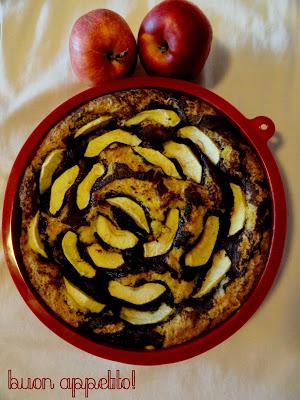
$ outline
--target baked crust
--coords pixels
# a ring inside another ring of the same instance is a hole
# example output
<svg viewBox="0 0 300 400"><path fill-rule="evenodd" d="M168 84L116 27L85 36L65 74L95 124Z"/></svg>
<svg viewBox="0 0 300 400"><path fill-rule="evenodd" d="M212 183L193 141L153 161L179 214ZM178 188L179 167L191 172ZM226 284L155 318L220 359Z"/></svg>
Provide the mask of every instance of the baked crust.
<svg viewBox="0 0 300 400"><path fill-rule="evenodd" d="M212 329L226 319L246 301L262 272L267 260L272 232L270 199L267 181L261 164L256 154L227 119L210 106L198 99L173 92L153 89L136 89L107 95L89 102L70 114L49 131L26 169L19 192L22 215L20 245L25 268L33 286L45 303L61 318L76 329L98 341L108 342L120 346L152 349L180 344ZM121 226L123 216L105 202L108 197L120 193L139 202L145 208L148 219L157 221L151 228L150 238L158 238L154 230L160 231L170 208L180 209L181 221L172 248L164 255L146 260L139 254L125 250L125 264L115 271L97 271L96 283L79 275L65 258L61 248L61 236L68 230L75 231L84 245L96 244L99 239L90 228L100 213ZM179 115L181 127L193 125L202 130L216 145L220 152L220 161L215 165L190 142L191 148L201 162L203 169L202 182L198 184L182 176L178 179L164 175L159 167L150 164L139 156L132 147L125 144L114 143L103 150L99 156L106 169L105 175L94 185L88 207L84 211L74 213L75 191L91 164L85 165L83 151L90 140L113 129L122 128L130 131L142 139L142 146L160 150L164 142L174 138L178 128L164 128L153 122L136 127L123 128L125 121L142 111L157 108L171 109ZM135 308L146 311L157 309L163 301L174 310L166 319L155 324L135 326L119 318L120 307L129 305L107 295L107 282L110 278L128 286L137 286L147 282L160 282L166 286L166 293L155 302ZM222 280L207 294L198 299L193 296L199 289L212 263L212 256L204 266L193 268L184 265L184 255L199 239L207 218L211 214L219 215L222 223L214 251L224 247L231 261L231 267ZM65 159L54 173L54 179L74 163L80 167L80 173L72 188L67 192L61 209L55 216L48 213L50 191L41 196L39 192L39 175L45 159L50 152L61 148L65 153ZM246 205L246 215L243 229L228 239L228 220L232 214L233 200L229 193L229 181L237 184L243 189ZM65 276L96 300L107 305L99 315L83 310L69 294L64 283ZM48 255L47 260L32 250L28 238L28 225L40 209L39 231ZM75 140L74 135L77 130L101 115L110 115L113 119L109 123L88 134ZM101 294L94 289L99 283L99 273L104 280Z"/></svg>

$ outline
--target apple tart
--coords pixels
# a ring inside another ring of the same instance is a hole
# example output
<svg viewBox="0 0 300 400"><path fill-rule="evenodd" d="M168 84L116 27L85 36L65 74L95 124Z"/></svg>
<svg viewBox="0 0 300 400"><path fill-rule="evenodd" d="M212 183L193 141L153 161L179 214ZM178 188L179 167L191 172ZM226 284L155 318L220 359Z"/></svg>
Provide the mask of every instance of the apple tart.
<svg viewBox="0 0 300 400"><path fill-rule="evenodd" d="M67 116L50 130L28 164L20 188L20 204L22 211L22 223L20 246L27 275L36 292L53 312L76 330L95 341L122 347L152 349L163 348L182 343L207 332L225 320L245 302L266 264L272 231L269 189L264 170L256 153L226 117L200 99L180 93L155 89L133 89L102 96L85 104Z"/></svg>

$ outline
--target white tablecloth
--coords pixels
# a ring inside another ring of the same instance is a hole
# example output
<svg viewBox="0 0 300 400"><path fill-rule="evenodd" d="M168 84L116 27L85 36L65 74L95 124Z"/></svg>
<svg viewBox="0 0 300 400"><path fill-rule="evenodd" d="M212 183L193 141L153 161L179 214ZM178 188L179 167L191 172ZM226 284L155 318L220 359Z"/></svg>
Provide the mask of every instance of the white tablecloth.
<svg viewBox="0 0 300 400"><path fill-rule="evenodd" d="M204 354L177 364L152 367L136 367L136 388L132 390L107 390L90 392L89 399L197 399L214 400L218 399L239 400L298 400L300 396L299 362L300 350L299 304L300 220L299 150L300 144L300 4L298 0L194 0L205 12L211 21L214 31L213 48L206 66L202 84L229 100L247 116L267 115L275 121L278 132L270 145L280 167L287 194L289 217L289 225L286 250L280 273L272 289L261 307L246 325L225 342ZM71 96L86 88L73 74L69 63L68 44L69 34L73 23L83 13L96 8L110 8L124 15L136 36L142 17L159 1L133 0L2 0L1 5L0 104L0 161L1 204L7 178L14 159L30 132L53 108ZM0 399L71 399L71 392L64 390L27 391L7 390L7 372L9 368L16 377L49 377L57 383L63 377L96 377L117 369L126 377L134 367L94 357L68 344L51 332L29 310L16 289L6 267L1 250L0 291ZM83 399L85 393L79 392L76 398ZM143 74L140 66L135 75Z"/></svg>

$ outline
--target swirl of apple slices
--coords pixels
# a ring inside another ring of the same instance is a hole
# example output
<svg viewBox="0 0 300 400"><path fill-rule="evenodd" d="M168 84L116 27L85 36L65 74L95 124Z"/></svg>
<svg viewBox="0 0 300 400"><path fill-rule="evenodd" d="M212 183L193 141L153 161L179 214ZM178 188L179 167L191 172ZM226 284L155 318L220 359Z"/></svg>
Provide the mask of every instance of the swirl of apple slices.
<svg viewBox="0 0 300 400"><path fill-rule="evenodd" d="M189 147L184 144L177 143L173 141L169 141L164 144L164 153L167 157L176 159L180 165L185 176L191 179L197 183L201 183L202 171L202 167L200 163L197 158Z"/></svg>
<svg viewBox="0 0 300 400"><path fill-rule="evenodd" d="M47 258L47 255L39 233L38 227L40 214L39 210L31 220L28 227L28 242L30 247L35 253L39 254L45 258Z"/></svg>
<svg viewBox="0 0 300 400"><path fill-rule="evenodd" d="M148 148L137 146L133 148L135 152L139 154L141 156L148 162L152 164L161 168L166 175L176 178L181 179L181 177L178 172L174 164L166 157L163 154L156 150Z"/></svg>
<svg viewBox="0 0 300 400"><path fill-rule="evenodd" d="M166 289L165 286L159 283L152 282L143 284L143 285L136 287L127 286L122 284L117 281L110 281L108 287L109 292L112 296L136 305L146 304L156 299L164 293Z"/></svg>
<svg viewBox="0 0 300 400"><path fill-rule="evenodd" d="M115 129L115 130L105 133L100 136L93 139L89 142L84 155L86 157L94 157L98 155L107 147L112 144L116 142L133 146L137 146L141 143L141 139L140 139L135 135L129 132L125 131L121 129Z"/></svg>
<svg viewBox="0 0 300 400"><path fill-rule="evenodd" d="M167 253L172 246L174 239L178 229L179 224L179 220L180 214L178 209L171 209L168 213L165 225L161 234L157 239L150 242L145 243L143 247L144 247L144 258L151 257L161 255Z"/></svg>
<svg viewBox="0 0 300 400"><path fill-rule="evenodd" d="M62 149L57 149L52 151L52 152L48 154L42 165L39 180L39 189L41 194L45 193L49 188L51 186L52 180L53 175L62 161L63 160L63 156L64 150Z"/></svg>
<svg viewBox="0 0 300 400"><path fill-rule="evenodd" d="M77 190L77 194L76 201L77 205L80 210L84 209L88 205L90 198L91 190L93 186L97 180L99 178L103 175L105 170L103 165L101 163L97 163L93 165L91 169L86 176L80 183L78 186Z"/></svg>
<svg viewBox="0 0 300 400"><path fill-rule="evenodd" d="M194 296L193 294L193 298L200 298L211 291L215 287L218 285L228 271L231 265L231 261L227 254L225 250L221 250L215 254L213 258L212 266L208 271L200 288Z"/></svg>
<svg viewBox="0 0 300 400"><path fill-rule="evenodd" d="M195 126L186 126L186 127L179 129L176 135L182 138L188 139L194 143L200 150L202 152L208 157L213 164L218 164L220 157L220 150L209 136Z"/></svg>
<svg viewBox="0 0 300 400"><path fill-rule="evenodd" d="M74 183L79 173L79 166L75 165L62 173L54 182L51 188L50 201L49 211L53 216L59 211L62 206L66 193L71 187Z"/></svg>
<svg viewBox="0 0 300 400"><path fill-rule="evenodd" d="M84 125L75 132L74 138L77 138L78 136L85 135L93 131L98 128L104 126L102 125L110 120L111 120L112 116L107 115L103 115L94 120L93 120L88 123Z"/></svg>
<svg viewBox="0 0 300 400"><path fill-rule="evenodd" d="M123 265L124 261L122 254L115 252L111 252L107 251L101 247L98 243L96 243L89 246L87 247L87 251L92 260L97 267L105 268L110 269L115 269Z"/></svg>
<svg viewBox="0 0 300 400"><path fill-rule="evenodd" d="M138 242L138 238L134 234L127 230L122 230L117 227L109 220L105 216L99 215L97 219L96 230L99 236L103 241L111 246L122 250L135 247Z"/></svg>
<svg viewBox="0 0 300 400"><path fill-rule="evenodd" d="M125 122L125 126L137 125L144 122L152 122L156 123L165 127L173 127L177 125L180 121L178 114L171 110L163 109L155 109L143 111L139 113Z"/></svg>
<svg viewBox="0 0 300 400"><path fill-rule="evenodd" d="M105 308L105 304L100 303L95 300L91 297L89 296L80 289L74 285L64 277L64 282L67 294L69 295L79 309L80 311L85 312L89 311L93 313L99 313Z"/></svg>
<svg viewBox="0 0 300 400"><path fill-rule="evenodd" d="M95 269L89 264L81 258L77 246L77 236L73 231L68 231L64 236L62 240L62 246L63 252L65 256L70 263L77 271L80 275L89 278L93 278L96 273Z"/></svg>
<svg viewBox="0 0 300 400"><path fill-rule="evenodd" d="M142 311L126 307L122 307L120 313L120 318L124 320L133 325L145 325L157 323L162 321L168 318L172 313L173 309L163 302L158 309L154 311Z"/></svg>
<svg viewBox="0 0 300 400"><path fill-rule="evenodd" d="M230 227L229 231L228 236L231 236L235 234L241 230L244 226L246 218L246 209L247 205L246 203L245 196L240 186L237 185L233 183L230 183L230 185L233 195L234 202L232 212L231 211Z"/></svg>
<svg viewBox="0 0 300 400"><path fill-rule="evenodd" d="M191 267L195 267L203 265L207 263L213 251L217 238L219 230L219 218L215 216L208 216L204 229L199 242L186 254L185 259L185 264Z"/></svg>
<svg viewBox="0 0 300 400"><path fill-rule="evenodd" d="M115 198L110 198L105 200L111 205L119 208L130 216L135 222L139 227L143 229L148 233L150 232L150 229L143 209L139 204L127 197L113 197Z"/></svg>

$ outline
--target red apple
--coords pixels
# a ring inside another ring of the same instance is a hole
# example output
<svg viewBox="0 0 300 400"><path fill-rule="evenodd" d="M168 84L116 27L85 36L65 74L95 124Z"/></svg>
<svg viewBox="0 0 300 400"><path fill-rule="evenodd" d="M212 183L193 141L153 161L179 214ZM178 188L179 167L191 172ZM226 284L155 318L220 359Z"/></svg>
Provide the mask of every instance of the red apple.
<svg viewBox="0 0 300 400"><path fill-rule="evenodd" d="M137 59L136 41L126 21L119 15L111 10L103 9L96 9L80 17L75 23L72 29L70 37L69 46L71 62L72 67L76 75L82 80L93 85L97 85L103 82L129 75L134 71Z"/></svg>
<svg viewBox="0 0 300 400"><path fill-rule="evenodd" d="M141 25L138 36L138 45L140 60L147 73L151 74L177 78L192 79L196 78L199 74L204 65L210 50L212 38L212 29L208 20L201 10L195 5L185 0L165 0L154 7L145 17Z"/></svg>

